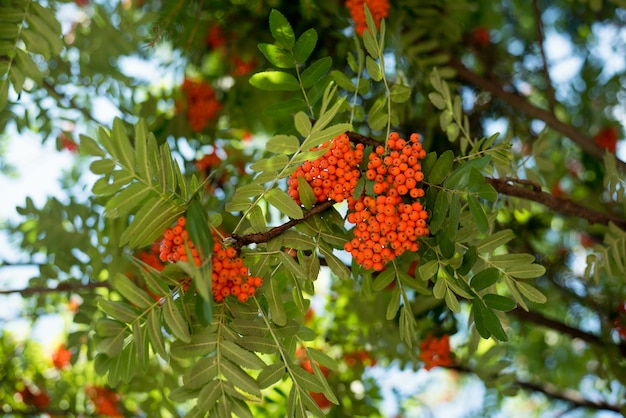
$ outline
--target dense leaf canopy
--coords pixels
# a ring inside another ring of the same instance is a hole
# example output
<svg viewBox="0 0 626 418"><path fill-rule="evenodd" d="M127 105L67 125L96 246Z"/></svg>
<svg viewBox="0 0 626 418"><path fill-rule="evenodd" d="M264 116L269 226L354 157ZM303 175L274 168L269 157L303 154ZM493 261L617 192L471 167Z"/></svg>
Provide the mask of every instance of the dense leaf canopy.
<svg viewBox="0 0 626 418"><path fill-rule="evenodd" d="M241 416L514 416L520 410L535 416L619 416L626 411L626 185L623 136L626 69L626 3L622 0L493 1L482 0L212 1L190 0L52 1L8 0L0 3L0 126L6 141L32 134L74 159L62 182L63 197L49 197L41 206L28 197L1 228L18 252L0 263L2 273L23 264L37 267L24 289L1 282L0 299L20 294L23 308L8 320L25 319L33 326L50 314L63 316L62 346L50 348L3 330L0 334L0 406L3 416ZM1 175L8 176L19 163L0 156ZM386 379L403 380L391 394Z"/></svg>

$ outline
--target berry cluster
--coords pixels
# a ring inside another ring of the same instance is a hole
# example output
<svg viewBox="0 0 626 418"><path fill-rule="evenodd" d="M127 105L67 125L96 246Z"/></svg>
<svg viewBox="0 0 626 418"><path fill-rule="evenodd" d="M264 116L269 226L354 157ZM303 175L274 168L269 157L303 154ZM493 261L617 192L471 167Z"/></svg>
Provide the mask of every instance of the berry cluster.
<svg viewBox="0 0 626 418"><path fill-rule="evenodd" d="M292 173L288 181L288 194L299 204L300 200L298 181L298 177L303 177L313 189L317 202L323 202L329 199L338 202L345 200L351 201L354 189L360 177L359 164L363 161L364 153L364 146L359 144L352 148L348 136L344 133L321 145L318 149L327 148L326 154L315 160L304 162L296 171Z"/></svg>
<svg viewBox="0 0 626 418"><path fill-rule="evenodd" d="M186 221L186 217L182 216L178 218L177 223L174 227L166 229L163 234L164 238L160 245L160 253L159 257L161 261L166 262L188 261L190 255L198 267L201 263L197 249L189 239L187 230L185 229ZM187 254L187 248L189 246L190 254Z"/></svg>
<svg viewBox="0 0 626 418"><path fill-rule="evenodd" d="M242 303L247 301L249 297L254 295L263 282L260 277L249 276L249 272L247 267L243 265L243 260L237 256L237 251L231 247L225 248L215 239L212 258L212 292L216 302L221 302L227 297L231 295L237 298Z"/></svg>
<svg viewBox="0 0 626 418"><path fill-rule="evenodd" d="M241 302L246 302L250 296L253 296L262 284L262 278L249 276L248 268L244 266L242 258L237 256L237 252L233 247L225 248L220 244L218 237L214 234L214 242L212 258L212 291L215 302L221 302L227 297L231 295L235 297ZM160 260L169 262L188 261L191 255L197 266L201 264L198 252L188 237L188 233L185 228L186 218L181 216L174 227L166 229L160 247ZM180 282L187 286L189 285L189 278ZM190 253L186 252L188 246Z"/></svg>
<svg viewBox="0 0 626 418"><path fill-rule="evenodd" d="M437 366L451 366L454 362L451 356L449 340L449 335L445 334L441 338L437 338L431 335L427 336L420 344L421 351L419 357L424 362L424 366L427 371Z"/></svg>
<svg viewBox="0 0 626 418"><path fill-rule="evenodd" d="M186 97L186 101L187 115L193 131L200 132L205 128L209 121L217 118L217 113L221 110L222 106L217 100L215 96L215 92L211 86L204 82L200 81L194 81L186 77L181 87Z"/></svg>
<svg viewBox="0 0 626 418"><path fill-rule="evenodd" d="M356 33L362 36L367 27L364 8L364 4L367 4L375 23L377 29L379 28L380 20L387 17L390 7L389 0L347 0L345 4L349 10L352 18L354 20Z"/></svg>
<svg viewBox="0 0 626 418"><path fill-rule="evenodd" d="M415 252L419 248L417 238L429 234L426 222L428 215L422 204L416 200L424 195L424 190L419 186L423 178L420 161L425 155L418 134L412 134L408 142L395 132L390 134L387 143L387 152L383 146L378 146L374 152L370 154L365 178L373 182L372 190L375 196L363 195L355 201L349 201L347 221L356 225L353 239L345 244L344 249L351 253L356 263L367 269L382 270L386 264L407 250Z"/></svg>

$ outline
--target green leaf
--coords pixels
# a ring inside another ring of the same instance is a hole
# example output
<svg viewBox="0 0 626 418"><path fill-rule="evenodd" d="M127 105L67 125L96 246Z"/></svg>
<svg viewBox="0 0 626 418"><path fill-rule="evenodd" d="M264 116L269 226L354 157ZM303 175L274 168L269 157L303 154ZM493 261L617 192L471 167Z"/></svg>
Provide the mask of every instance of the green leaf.
<svg viewBox="0 0 626 418"><path fill-rule="evenodd" d="M300 143L297 137L290 135L276 135L270 138L266 144L266 149L271 152L282 154L292 154L296 152L300 149Z"/></svg>
<svg viewBox="0 0 626 418"><path fill-rule="evenodd" d="M503 328L500 320L496 314L492 310L487 308L482 312L485 325L488 330L489 330L493 337L500 341L507 341L508 338Z"/></svg>
<svg viewBox="0 0 626 418"><path fill-rule="evenodd" d="M262 395L259 386L255 380L238 366L228 360L225 359L220 362L220 372L226 377L230 383L247 393L255 396L261 399Z"/></svg>
<svg viewBox="0 0 626 418"><path fill-rule="evenodd" d="M261 389L265 389L277 383L282 379L286 372L286 367L284 363L280 361L278 361L275 363L265 367L260 373L257 378L257 383Z"/></svg>
<svg viewBox="0 0 626 418"><path fill-rule="evenodd" d="M122 323L118 321L112 320L108 318L101 318L96 322L95 329L97 335L101 337L109 337L117 335L121 333L123 334L127 326L127 325Z"/></svg>
<svg viewBox="0 0 626 418"><path fill-rule="evenodd" d="M366 50L371 57L375 59L379 57L379 48L375 36L372 32L368 31L363 31L363 42Z"/></svg>
<svg viewBox="0 0 626 418"><path fill-rule="evenodd" d="M318 38L317 32L312 27L300 35L296 41L293 50L293 54L295 59L298 64L304 64L309 57L313 51L317 42Z"/></svg>
<svg viewBox="0 0 626 418"><path fill-rule="evenodd" d="M343 262L336 257L332 252L333 251L328 249L323 246L319 247L321 253L324 257L326 261L332 272L336 275L341 279L346 279L346 280L350 278L350 271Z"/></svg>
<svg viewBox="0 0 626 418"><path fill-rule="evenodd" d="M394 319L400 307L401 293L401 289L397 286L392 292L390 300L387 307L386 314L386 319L390 321Z"/></svg>
<svg viewBox="0 0 626 418"><path fill-rule="evenodd" d="M449 289L448 288L445 294L445 300L446 304L451 311L456 313L460 313L460 305L454 293Z"/></svg>
<svg viewBox="0 0 626 418"><path fill-rule="evenodd" d="M232 361L234 363L248 369L255 370L259 370L265 368L265 363L255 354L241 347L233 342L225 340L220 343L220 354Z"/></svg>
<svg viewBox="0 0 626 418"><path fill-rule="evenodd" d="M303 213L301 207L287 194L283 191L279 189L275 188L275 189L268 190L265 196L266 201L277 209L283 214L293 219L300 219L303 217Z"/></svg>
<svg viewBox="0 0 626 418"><path fill-rule="evenodd" d="M432 234L436 234L441 228L446 218L447 213L450 206L448 194L445 190L440 190L437 194L434 207L432 212L432 216L429 223L429 228Z"/></svg>
<svg viewBox="0 0 626 418"><path fill-rule="evenodd" d="M514 309L516 306L515 302L511 299L497 294L485 294L483 298L484 303L490 308L500 311L506 312Z"/></svg>
<svg viewBox="0 0 626 418"><path fill-rule="evenodd" d="M42 82L42 77L41 73L39 69L32 59L30 55L26 54L25 52L18 48L16 51L15 63L18 65L25 75L27 77L28 77L38 84Z"/></svg>
<svg viewBox="0 0 626 418"><path fill-rule="evenodd" d="M305 141L303 145L303 149L308 149L308 147L314 147L322 144L327 141L331 140L337 136L342 134L350 130L352 126L350 123L343 123L332 125L327 128L320 131L316 131L317 123L313 127L313 134Z"/></svg>
<svg viewBox="0 0 626 418"><path fill-rule="evenodd" d="M313 361L331 370L338 370L339 366L336 360L331 357L323 352L317 349L313 348L308 348L307 351L308 355L313 359Z"/></svg>
<svg viewBox="0 0 626 418"><path fill-rule="evenodd" d="M142 183L136 182L137 183L132 183L117 194L108 200L105 206L105 217L110 218L120 218L127 217L140 203L146 199L152 190Z"/></svg>
<svg viewBox="0 0 626 418"><path fill-rule="evenodd" d="M123 344L126 334L123 332L114 336L103 339L99 341L96 347L96 350L101 353L105 354L110 357L116 357L121 353L123 348Z"/></svg>
<svg viewBox="0 0 626 418"><path fill-rule="evenodd" d="M486 215L482 207L475 196L472 195L468 195L468 203L470 212L477 227L480 232L484 234L488 233L489 229L489 223Z"/></svg>
<svg viewBox="0 0 626 418"><path fill-rule="evenodd" d="M323 57L312 64L302 72L301 77L302 84L304 88L309 88L319 81L323 76L327 74L332 65L332 57Z"/></svg>
<svg viewBox="0 0 626 418"><path fill-rule="evenodd" d="M454 161L454 153L450 150L445 150L437 160L431 171L427 175L427 181L432 184L441 184L446 177L450 172L452 165Z"/></svg>
<svg viewBox="0 0 626 418"><path fill-rule="evenodd" d="M312 188L311 187L304 177L298 175L297 179L298 183L298 191L300 200L306 209L311 209L317 200Z"/></svg>
<svg viewBox="0 0 626 418"><path fill-rule="evenodd" d="M219 364L216 357L205 357L196 361L195 363L183 377L184 385L190 388L199 388L217 377L219 368Z"/></svg>
<svg viewBox="0 0 626 418"><path fill-rule="evenodd" d="M223 394L223 389L219 381L213 380L206 384L202 389L197 395L197 402L196 407L201 411L203 416L207 411L212 410L219 397Z"/></svg>
<svg viewBox="0 0 626 418"><path fill-rule="evenodd" d="M155 303L154 299L149 296L146 292L139 288L125 275L121 273L117 273L113 281L114 288L125 298L133 304L140 308L145 309L151 306Z"/></svg>
<svg viewBox="0 0 626 418"><path fill-rule="evenodd" d="M431 279L438 272L439 268L439 264L437 260L430 260L423 264L419 266L417 270L418 277L425 281Z"/></svg>
<svg viewBox="0 0 626 418"><path fill-rule="evenodd" d="M297 79L292 75L288 73L280 71L270 70L256 73L250 77L249 82L251 85L261 90L272 91L295 91L300 90L300 85Z"/></svg>
<svg viewBox="0 0 626 418"><path fill-rule="evenodd" d="M501 269L508 269L520 265L526 265L532 263L535 259L534 255L523 253L514 253L510 254L492 255L488 261L494 266Z"/></svg>
<svg viewBox="0 0 626 418"><path fill-rule="evenodd" d="M334 69L331 73L332 78L339 87L343 89L351 92L356 91L357 87L352 81L349 77L342 72Z"/></svg>
<svg viewBox="0 0 626 418"><path fill-rule="evenodd" d="M156 353L160 355L164 360L168 360L169 357L165 349L164 342L164 338L161 329L161 323L159 313L155 310L150 310L147 317L146 326L147 326L151 344Z"/></svg>
<svg viewBox="0 0 626 418"><path fill-rule="evenodd" d="M446 103L443 97L439 93L435 92L432 92L428 94L428 98L429 98L432 104L440 110L442 110L446 108Z"/></svg>
<svg viewBox="0 0 626 418"><path fill-rule="evenodd" d="M293 57L284 50L284 49L272 44L261 43L257 45L259 49L271 64L279 68L295 68L296 64Z"/></svg>
<svg viewBox="0 0 626 418"><path fill-rule="evenodd" d="M129 323L133 321L137 318L138 314L135 310L125 303L117 301L111 301L103 298L99 298L97 303L100 309L108 315L120 321L124 322Z"/></svg>
<svg viewBox="0 0 626 418"><path fill-rule="evenodd" d="M367 55L365 63L367 71L373 81L378 82L382 80L382 74L381 69L378 63L372 57L368 56Z"/></svg>
<svg viewBox="0 0 626 418"><path fill-rule="evenodd" d="M546 271L545 267L541 265L537 264L517 264L506 269L505 272L511 276L518 279L531 279L540 277L544 275Z"/></svg>
<svg viewBox="0 0 626 418"><path fill-rule="evenodd" d="M301 386L308 391L317 392L315 393L323 392L324 389L322 385L315 375L299 367L294 367L292 370L294 380L296 381L299 386Z"/></svg>
<svg viewBox="0 0 626 418"><path fill-rule="evenodd" d="M164 297L165 301L163 308L163 315L166 323L174 335L181 340L188 343L191 342L191 338L187 322L186 322L175 303L170 296Z"/></svg>
<svg viewBox="0 0 626 418"><path fill-rule="evenodd" d="M397 103L403 103L410 99L411 92L411 88L408 86L397 84L393 84L390 90L390 98L392 102Z"/></svg>
<svg viewBox="0 0 626 418"><path fill-rule="evenodd" d="M476 291L480 291L490 286L494 285L497 281L499 277L499 269L493 268L488 268L476 274L472 279L470 283L471 287Z"/></svg>
<svg viewBox="0 0 626 418"><path fill-rule="evenodd" d="M482 239L476 243L476 249L478 253L488 253L505 244L516 237L513 231L509 229L505 230L498 231L489 236Z"/></svg>
<svg viewBox="0 0 626 418"><path fill-rule="evenodd" d="M307 115L303 112L297 112L294 117L294 122L296 129L302 136L307 137L310 135L312 129L312 125L311 121ZM306 141L302 145L303 148L306 149L305 147Z"/></svg>
<svg viewBox="0 0 626 418"><path fill-rule="evenodd" d="M295 43L295 35L291 26L291 25L282 13L275 9L272 9L269 18L269 24L271 33L277 44L281 47L288 50L293 50Z"/></svg>
<svg viewBox="0 0 626 418"><path fill-rule="evenodd" d="M384 289L391 283L395 280L395 273L394 269L388 268L383 271L379 274L378 274L373 282L372 286L372 290L376 291L380 291Z"/></svg>
<svg viewBox="0 0 626 418"><path fill-rule="evenodd" d="M291 99L272 104L268 106L263 110L263 114L270 117L275 118L286 118L292 116L299 111L307 111L307 104L303 99L295 98L296 99Z"/></svg>
<svg viewBox="0 0 626 418"><path fill-rule="evenodd" d="M262 337L250 336L245 336L247 337L239 341L239 345L246 348L251 351L266 354L274 354L278 351L278 347L276 345L273 340ZM270 318L276 322L274 317ZM267 299L267 292L264 293ZM270 314L272 314L271 307L270 308ZM285 317L285 324L286 322L286 315Z"/></svg>
<svg viewBox="0 0 626 418"><path fill-rule="evenodd" d="M187 344L179 340L175 341L172 345L172 351L176 356L181 357L188 358L207 355L213 352L217 346L217 334L212 332L203 332L203 333L191 335L191 340Z"/></svg>
<svg viewBox="0 0 626 418"><path fill-rule="evenodd" d="M287 317L281 297L276 280L271 279L269 285L266 289L265 295L269 305L270 315L273 322L280 326L286 325L287 321Z"/></svg>
<svg viewBox="0 0 626 418"><path fill-rule="evenodd" d="M541 303L546 303L547 299L546 296L533 286L527 283L523 282L515 282L515 285L522 295L532 302Z"/></svg>

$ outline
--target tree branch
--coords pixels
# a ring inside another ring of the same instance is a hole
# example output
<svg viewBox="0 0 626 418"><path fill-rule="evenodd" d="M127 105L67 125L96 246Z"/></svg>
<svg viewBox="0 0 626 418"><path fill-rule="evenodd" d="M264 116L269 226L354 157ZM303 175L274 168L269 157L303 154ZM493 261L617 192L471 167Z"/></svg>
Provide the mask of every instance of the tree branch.
<svg viewBox="0 0 626 418"><path fill-rule="evenodd" d="M540 313L532 311L526 311L519 307L518 307L507 313L522 320L526 320L535 324L547 327L555 330L561 333L570 335L571 337L580 339L588 343L603 347L613 346L620 351L622 357L626 358L626 344L614 344L601 338L597 335L583 331L577 328L572 327L556 320L548 318Z"/></svg>
<svg viewBox="0 0 626 418"><path fill-rule="evenodd" d="M542 59L543 69L546 85L546 93L551 114L555 114L555 107L556 103L554 90L549 73L547 60L544 47L544 34L541 16L541 12L538 5L538 0L533 0L533 10L536 24L535 25L540 53Z"/></svg>
<svg viewBox="0 0 626 418"><path fill-rule="evenodd" d="M492 185L497 192L506 195L521 198L539 203L561 214L576 216L587 220L591 223L595 223L607 225L612 222L622 229L626 230L626 219L610 214L597 211L580 205L568 199L555 196L537 189L535 184L532 189L511 184L511 182L525 183L514 179L505 179L491 178L487 177L486 182Z"/></svg>
<svg viewBox="0 0 626 418"><path fill-rule="evenodd" d="M303 217L299 219L293 219L281 225L272 228L266 232L262 233L253 233L242 235L232 234L231 238L235 240L234 248L238 251L244 246L254 243L265 243L278 236L287 230L313 216L321 213L332 206L337 202L329 200L316 205L310 210L304 213Z"/></svg>
<svg viewBox="0 0 626 418"><path fill-rule="evenodd" d="M586 408L598 410L606 410L620 412L621 406L602 401L597 402L586 399L577 391L569 389L560 389L549 383L541 384L520 380L516 378L513 384L524 390L541 393L550 398L567 402L577 408ZM467 367L459 365L446 366L449 369L464 373L476 374L476 372ZM497 375L492 378L497 379Z"/></svg>
<svg viewBox="0 0 626 418"><path fill-rule="evenodd" d="M16 289L0 290L0 295L19 293L23 297L28 297L37 294L70 291L75 291L99 288L110 288L109 282L90 282L86 284L80 283L72 283L64 282L58 284L56 288L52 288L41 286L35 286L22 289Z"/></svg>
<svg viewBox="0 0 626 418"><path fill-rule="evenodd" d="M605 154L605 150L594 143L592 138L581 133L574 127L561 121L553 114L530 103L521 95L507 91L499 84L491 80L486 79L475 73L469 69L456 57L452 57L449 62L450 66L454 68L460 78L482 89L491 93L509 105L527 114L529 117L541 120L549 126L575 142L583 151L597 159L602 160ZM616 158L617 166L622 170L626 171L626 163Z"/></svg>

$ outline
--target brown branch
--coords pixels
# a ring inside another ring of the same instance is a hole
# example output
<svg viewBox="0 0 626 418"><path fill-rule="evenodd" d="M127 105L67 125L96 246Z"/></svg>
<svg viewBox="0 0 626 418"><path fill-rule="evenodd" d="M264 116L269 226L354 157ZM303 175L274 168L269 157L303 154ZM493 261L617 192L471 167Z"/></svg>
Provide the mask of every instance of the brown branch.
<svg viewBox="0 0 626 418"><path fill-rule="evenodd" d="M549 73L547 60L544 47L544 40L545 40L542 21L541 18L541 12L538 5L538 0L533 0L533 10L536 24L535 25L537 36L537 41L539 46L540 54L542 61L546 85L546 93L551 114L555 114L555 107L556 103L554 90Z"/></svg>
<svg viewBox="0 0 626 418"><path fill-rule="evenodd" d="M82 113L85 118L95 123L100 125L101 123L97 120L90 114L88 110L78 105L73 98L67 96L57 91L53 85L47 80L43 80L42 84L45 89L52 95L56 97L57 99L67 101L69 107Z"/></svg>
<svg viewBox="0 0 626 418"><path fill-rule="evenodd" d="M499 84L491 80L486 79L475 73L469 69L456 57L452 57L449 63L456 71L460 78L492 94L509 105L520 111L526 113L529 117L541 120L549 126L575 142L583 151L597 159L602 160L606 151L593 142L592 138L579 132L575 127L561 121L553 114L530 103L521 95L507 91ZM626 163L616 158L617 166L626 172Z"/></svg>
<svg viewBox="0 0 626 418"><path fill-rule="evenodd" d="M622 229L626 230L626 219L610 214L601 212L585 207L565 198L555 196L537 189L534 185L532 189L511 184L514 180L493 178L486 177L486 182L492 185L498 193L510 196L517 197L537 202L561 214L576 216L587 220L591 223L594 223L607 225L612 222ZM523 182L515 180L518 184Z"/></svg>
<svg viewBox="0 0 626 418"><path fill-rule="evenodd" d="M78 291L99 288L110 288L109 282L90 282L86 284L78 283L69 283L65 282L58 284L56 288L52 288L41 286L34 286L21 289L16 289L0 290L0 295L5 294L10 294L19 293L21 296L26 297L36 294L70 291Z"/></svg>
<svg viewBox="0 0 626 418"><path fill-rule="evenodd" d="M602 401L594 401L584 398L578 391L570 389L560 389L549 383L541 384L520 380L516 378L512 383L522 389L534 392L542 393L549 398L564 401L576 408L586 408L598 410L606 410L620 412L621 405L617 405ZM466 373L477 374L475 371L465 366L454 364L445 368L459 372ZM494 375L492 379L494 380L498 378L498 375Z"/></svg>
<svg viewBox="0 0 626 418"><path fill-rule="evenodd" d="M242 247L254 243L265 243L278 236L287 230L313 216L321 213L334 205L336 202L329 200L316 205L310 210L304 213L303 217L299 219L293 219L281 225L272 228L266 232L262 233L253 233L242 235L232 234L231 237L235 242L233 246L237 251Z"/></svg>
<svg viewBox="0 0 626 418"><path fill-rule="evenodd" d="M535 324L540 325L570 336L601 347L613 347L619 350L623 358L626 358L626 344L615 344L609 341L604 340L599 336L565 324L561 322L547 317L538 312L530 311L526 311L519 307L518 307L507 313L522 320L526 320Z"/></svg>

